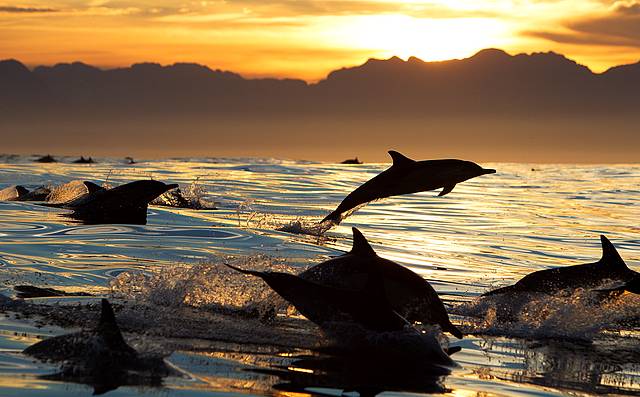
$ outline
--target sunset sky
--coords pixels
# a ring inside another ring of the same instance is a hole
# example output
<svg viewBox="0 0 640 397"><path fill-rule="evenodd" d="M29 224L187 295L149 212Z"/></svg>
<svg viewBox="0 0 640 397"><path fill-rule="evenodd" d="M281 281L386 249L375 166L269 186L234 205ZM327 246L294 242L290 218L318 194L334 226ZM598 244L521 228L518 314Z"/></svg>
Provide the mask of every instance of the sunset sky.
<svg viewBox="0 0 640 397"><path fill-rule="evenodd" d="M395 55L405 58L414 55L426 61L468 57L483 48L494 47L512 52L557 51L600 72L614 65L637 62L640 58L640 1L572 0L501 0L453 1L333 0L325 1L303 0L236 0L175 2L164 0L81 1L77 0L9 2L0 0L0 58L15 58L29 65L50 64L77 60L103 67L126 66L143 60L167 64L178 62L195 62L252 76L298 77L313 81L322 78L332 69L361 63L370 57L385 58Z"/></svg>

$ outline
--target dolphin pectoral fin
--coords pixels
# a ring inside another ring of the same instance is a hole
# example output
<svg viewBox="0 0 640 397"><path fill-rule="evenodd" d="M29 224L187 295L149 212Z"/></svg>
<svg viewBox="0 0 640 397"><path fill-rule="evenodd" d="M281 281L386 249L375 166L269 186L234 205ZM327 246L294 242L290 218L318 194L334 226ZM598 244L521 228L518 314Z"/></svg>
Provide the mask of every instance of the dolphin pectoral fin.
<svg viewBox="0 0 640 397"><path fill-rule="evenodd" d="M438 194L438 197L444 196L452 191L456 185L455 183L453 184L446 185L442 188L444 189Z"/></svg>
<svg viewBox="0 0 640 397"><path fill-rule="evenodd" d="M227 263L224 263L224 265L234 270L243 274L250 275L258 277L263 278L264 274L264 273L256 271L246 270L236 267Z"/></svg>
<svg viewBox="0 0 640 397"><path fill-rule="evenodd" d="M445 349L444 350L447 354L448 355L450 356L462 350L462 347L460 346L452 346Z"/></svg>
<svg viewBox="0 0 640 397"><path fill-rule="evenodd" d="M354 255L367 256L375 256L377 255L366 239L363 235L357 228L353 227L352 229L353 237L353 244L350 253Z"/></svg>
<svg viewBox="0 0 640 397"><path fill-rule="evenodd" d="M391 157L393 162L392 167L400 167L410 165L415 163L415 160L413 160L407 157L396 151L391 150L387 152Z"/></svg>
<svg viewBox="0 0 640 397"><path fill-rule="evenodd" d="M83 183L87 189L89 194L91 194L101 190L104 190L104 188L92 182L88 181L84 181Z"/></svg>
<svg viewBox="0 0 640 397"><path fill-rule="evenodd" d="M600 260L599 259L599 264L603 265L607 265L607 267L616 267L625 269L629 269L628 268L624 261L617 251L614 245L608 240L606 236L602 235L600 237L602 245L602 256Z"/></svg>
<svg viewBox="0 0 640 397"><path fill-rule="evenodd" d="M449 323L447 327L444 329L443 330L450 333L454 336L459 339L463 339L463 334L456 326L451 323Z"/></svg>

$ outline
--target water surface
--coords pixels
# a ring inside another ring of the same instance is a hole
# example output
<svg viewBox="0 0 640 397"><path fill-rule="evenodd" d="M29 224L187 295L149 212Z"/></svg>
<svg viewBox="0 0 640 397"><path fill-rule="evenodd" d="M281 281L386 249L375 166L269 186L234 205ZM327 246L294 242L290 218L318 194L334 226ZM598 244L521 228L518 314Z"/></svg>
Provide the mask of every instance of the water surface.
<svg viewBox="0 0 640 397"><path fill-rule="evenodd" d="M60 210L22 202L0 202L0 293L14 297L13 285L30 284L107 296L124 305L118 316L128 339L136 346L152 345L171 346L174 353L167 359L188 375L166 379L162 388L121 387L107 395L205 396L230 393L264 395L300 393L339 395L356 376L374 383L375 367L355 372L349 380L312 371L304 367L324 362L312 350L319 340L316 329L300 318L283 318L269 325L233 312L271 298L262 283L224 270L219 263L232 260L247 267L296 270L350 250L352 225L362 230L380 256L399 262L428 279L455 313L454 320L472 335L450 343L464 348L453 357L462 366L450 375L434 379L407 371L407 378L381 384L394 394L435 392L455 396L491 394L529 396L619 394L640 394L640 351L636 324L614 325L611 318L640 316L640 301L632 296L595 312L582 305L551 300L538 303L549 317L518 325L517 338L503 336L506 330L468 320L460 306L495 286L506 285L535 270L596 261L600 256L599 234L608 235L630 267L640 271L640 165L577 165L481 164L499 171L461 184L445 197L429 192L392 198L364 207L323 236L281 231L309 231L354 188L386 168L387 164L341 165L267 159L176 159L144 161L128 166L115 159L100 159L94 165L32 163L28 157L2 157L0 188L18 183L33 188L42 185L55 185L78 179L115 184L148 177L185 186L195 182L207 192L206 200L216 203L217 209L202 211L150 206L147 225L81 225L68 222ZM85 385L43 380L38 376L54 372L56 366L32 361L18 353L41 337L70 331L38 318L6 313L0 319L0 395L46 396L91 394L92 389ZM36 299L34 303L81 307L97 298ZM296 370L295 383L275 371L282 367ZM558 334L570 337L571 341L557 339Z"/></svg>

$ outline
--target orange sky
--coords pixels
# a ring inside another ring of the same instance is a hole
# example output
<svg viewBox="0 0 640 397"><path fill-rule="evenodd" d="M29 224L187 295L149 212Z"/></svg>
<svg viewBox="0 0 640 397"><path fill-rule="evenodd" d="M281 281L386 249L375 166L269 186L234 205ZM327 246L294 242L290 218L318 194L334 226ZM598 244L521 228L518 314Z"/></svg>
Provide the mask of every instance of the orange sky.
<svg viewBox="0 0 640 397"><path fill-rule="evenodd" d="M607 1L603 0L499 0L453 1L333 0L218 0L214 1L120 0L0 1L0 58L15 58L29 65L50 64L77 60L104 67L123 66L142 61L151 61L166 64L177 62L195 62L252 76L300 77L309 80L321 79L329 70L361 63L369 57L385 58L395 55L405 58L414 55L427 61L467 57L483 48L496 47L514 53L552 50L566 55L598 72L615 65L640 61L640 0Z"/></svg>

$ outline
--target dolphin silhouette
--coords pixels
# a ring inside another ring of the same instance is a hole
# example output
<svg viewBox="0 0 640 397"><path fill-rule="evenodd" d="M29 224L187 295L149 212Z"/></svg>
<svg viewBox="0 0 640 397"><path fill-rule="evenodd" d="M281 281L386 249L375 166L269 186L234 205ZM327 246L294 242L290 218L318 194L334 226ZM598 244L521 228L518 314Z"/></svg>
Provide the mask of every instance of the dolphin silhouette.
<svg viewBox="0 0 640 397"><path fill-rule="evenodd" d="M21 197L25 197L30 192L26 188L20 185L14 185L0 190L0 201L19 201Z"/></svg>
<svg viewBox="0 0 640 397"><path fill-rule="evenodd" d="M278 272L245 270L228 264L224 264L228 267L244 274L255 276L261 278L277 293L290 303L305 317L325 330L329 329L332 323L341 321L348 322L354 322L369 330L376 331L396 331L404 329L409 323L391 308L384 295L384 288L379 278L375 274L367 279L367 284L363 290L350 290L325 286L288 273Z"/></svg>
<svg viewBox="0 0 640 397"><path fill-rule="evenodd" d="M404 318L394 311L386 296L382 270L373 262L363 290L352 290L325 286L288 273L245 270L225 263L225 265L239 272L261 278L277 293L290 303L305 317L316 324L327 334L355 349L374 350L381 353L388 349L384 355L404 350L405 355L418 352L424 358L429 358L434 364L450 366L456 365L448 355L458 350L444 351L433 334L421 334ZM357 325L372 333L359 334L353 325ZM387 336L378 338L380 332ZM406 351L407 346L411 346L411 351Z"/></svg>
<svg viewBox="0 0 640 397"><path fill-rule="evenodd" d="M301 273L299 277L335 288L363 288L363 283L374 268L380 270L386 295L393 309L410 322L420 322L424 324L438 324L444 332L448 332L458 338L463 338L462 334L450 321L446 310L438 295L431 285L419 275L407 268L387 259L378 256L360 231L353 227L353 245L351 251L343 255L318 264Z"/></svg>
<svg viewBox="0 0 640 397"><path fill-rule="evenodd" d="M118 223L137 224L146 224L147 207L150 202L167 191L178 187L178 184L166 184L162 182L151 180L139 180L110 189L105 189L89 182L85 183L89 193L68 202L49 205L74 210L69 216L88 224Z"/></svg>
<svg viewBox="0 0 640 397"><path fill-rule="evenodd" d="M62 362L59 374L45 376L49 378L67 380L79 379L95 387L95 394L100 394L118 387L124 384L159 384L161 378L176 373L173 369L167 365L162 356L140 354L126 343L117 324L113 310L110 304L106 299L102 299L100 320L96 328L46 339L24 349L24 354L45 362Z"/></svg>
<svg viewBox="0 0 640 397"><path fill-rule="evenodd" d="M336 210L325 217L322 222L330 221L335 224L339 224L344 217L343 214L347 213L357 207L371 201L388 197L444 188L438 196L443 196L451 192L456 184L481 175L495 173L495 169L485 169L474 163L469 161L450 159L415 161L395 151L388 151L393 161L392 166L378 175L366 182L348 195L339 205Z"/></svg>
<svg viewBox="0 0 640 397"><path fill-rule="evenodd" d="M596 288L606 281L612 281L627 282L639 276L640 274L628 268L614 246L605 236L601 234L602 256L597 262L549 269L537 271L526 276L513 285L486 292L483 296L529 292L553 294L566 289L589 288Z"/></svg>
<svg viewBox="0 0 640 397"><path fill-rule="evenodd" d="M19 185L14 185L16 186L11 186L4 189L0 190L0 201L45 201L51 192L50 189L44 186L41 186L31 191L23 186Z"/></svg>

